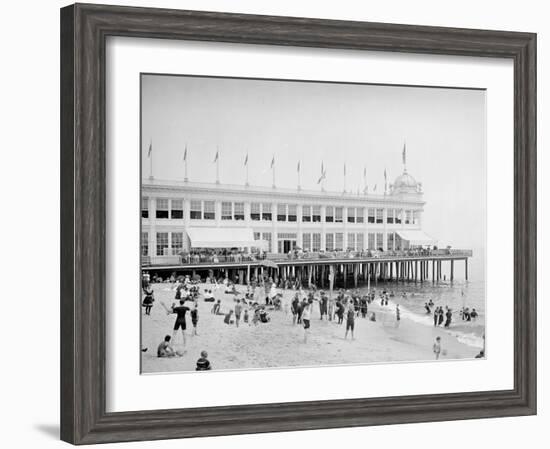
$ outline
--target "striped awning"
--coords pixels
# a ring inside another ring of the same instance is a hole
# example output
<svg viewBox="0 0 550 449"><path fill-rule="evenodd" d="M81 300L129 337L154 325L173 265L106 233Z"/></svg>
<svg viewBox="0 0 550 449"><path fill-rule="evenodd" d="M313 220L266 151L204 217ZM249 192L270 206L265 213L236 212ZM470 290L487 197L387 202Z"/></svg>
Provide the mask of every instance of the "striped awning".
<svg viewBox="0 0 550 449"><path fill-rule="evenodd" d="M190 240L192 248L243 248L256 246L254 239L252 228L208 228L198 227L196 228L189 228L186 230Z"/></svg>
<svg viewBox="0 0 550 449"><path fill-rule="evenodd" d="M437 241L420 230L398 230L397 233L402 239L408 241L410 245L436 245Z"/></svg>

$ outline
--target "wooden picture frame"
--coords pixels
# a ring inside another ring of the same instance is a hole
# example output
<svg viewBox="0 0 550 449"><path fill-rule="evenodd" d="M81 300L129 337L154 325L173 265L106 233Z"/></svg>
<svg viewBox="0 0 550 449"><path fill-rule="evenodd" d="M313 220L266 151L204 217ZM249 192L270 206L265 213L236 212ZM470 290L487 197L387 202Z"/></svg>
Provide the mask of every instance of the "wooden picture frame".
<svg viewBox="0 0 550 449"><path fill-rule="evenodd" d="M61 375L61 439L74 444L83 444L284 431L527 415L536 414L536 55L536 35L531 33L461 29L174 10L77 4L61 9ZM336 400L110 413L106 412L105 324L106 304L106 253L105 50L107 36L120 36L273 45L509 58L514 62L514 386L511 390L362 399Z"/></svg>

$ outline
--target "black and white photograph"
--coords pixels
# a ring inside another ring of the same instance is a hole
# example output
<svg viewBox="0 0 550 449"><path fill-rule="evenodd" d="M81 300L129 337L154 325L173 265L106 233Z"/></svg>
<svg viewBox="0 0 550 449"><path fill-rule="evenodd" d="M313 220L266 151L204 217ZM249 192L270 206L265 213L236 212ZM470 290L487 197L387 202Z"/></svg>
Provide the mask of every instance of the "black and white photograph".
<svg viewBox="0 0 550 449"><path fill-rule="evenodd" d="M475 89L153 74L141 74L141 298L141 373L307 367L396 362L452 361L485 359L486 139L486 91Z"/></svg>

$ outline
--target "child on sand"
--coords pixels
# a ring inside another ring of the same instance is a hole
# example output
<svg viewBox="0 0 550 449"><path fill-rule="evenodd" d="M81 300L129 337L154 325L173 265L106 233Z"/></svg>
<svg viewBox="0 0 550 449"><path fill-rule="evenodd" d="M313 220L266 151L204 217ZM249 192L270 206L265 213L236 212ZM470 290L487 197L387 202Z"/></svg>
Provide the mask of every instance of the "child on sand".
<svg viewBox="0 0 550 449"><path fill-rule="evenodd" d="M201 351L201 357L197 360L196 365L196 371L202 371L211 370L212 368L210 363L208 359L207 360L208 354L205 350Z"/></svg>
<svg viewBox="0 0 550 449"><path fill-rule="evenodd" d="M176 351L170 343L171 337L170 335L166 335L164 339L159 345L157 351L157 356L160 357L176 357L176 356L180 357L184 354L182 352Z"/></svg>
<svg viewBox="0 0 550 449"><path fill-rule="evenodd" d="M245 308L244 313L243 319L244 323L248 323L249 321L249 316L248 309L246 309Z"/></svg>
<svg viewBox="0 0 550 449"><path fill-rule="evenodd" d="M221 302L221 300L217 300L217 302L213 305L212 312L212 313L216 315L220 314Z"/></svg>
<svg viewBox="0 0 550 449"><path fill-rule="evenodd" d="M230 325L228 324L233 324L233 320L230 318L232 318L233 310L231 310L225 315L224 319L224 323Z"/></svg>

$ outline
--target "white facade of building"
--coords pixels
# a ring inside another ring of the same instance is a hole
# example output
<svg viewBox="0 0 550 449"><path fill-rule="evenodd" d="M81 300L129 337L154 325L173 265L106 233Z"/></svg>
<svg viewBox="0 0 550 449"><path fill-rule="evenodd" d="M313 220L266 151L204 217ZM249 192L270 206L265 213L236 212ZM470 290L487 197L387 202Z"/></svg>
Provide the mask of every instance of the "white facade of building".
<svg viewBox="0 0 550 449"><path fill-rule="evenodd" d="M142 182L142 223L141 248L142 256L156 257L173 255L189 251L196 246L190 236L194 229L202 228L226 236L239 229L251 230L255 241L263 241L264 249L271 253L285 253L296 246L308 251L334 251L380 249L386 250L399 249L408 246L406 235L421 235L422 214L424 206L422 188L406 171L389 186L388 192L383 194L364 194L246 186L236 185L165 181L150 178Z"/></svg>

